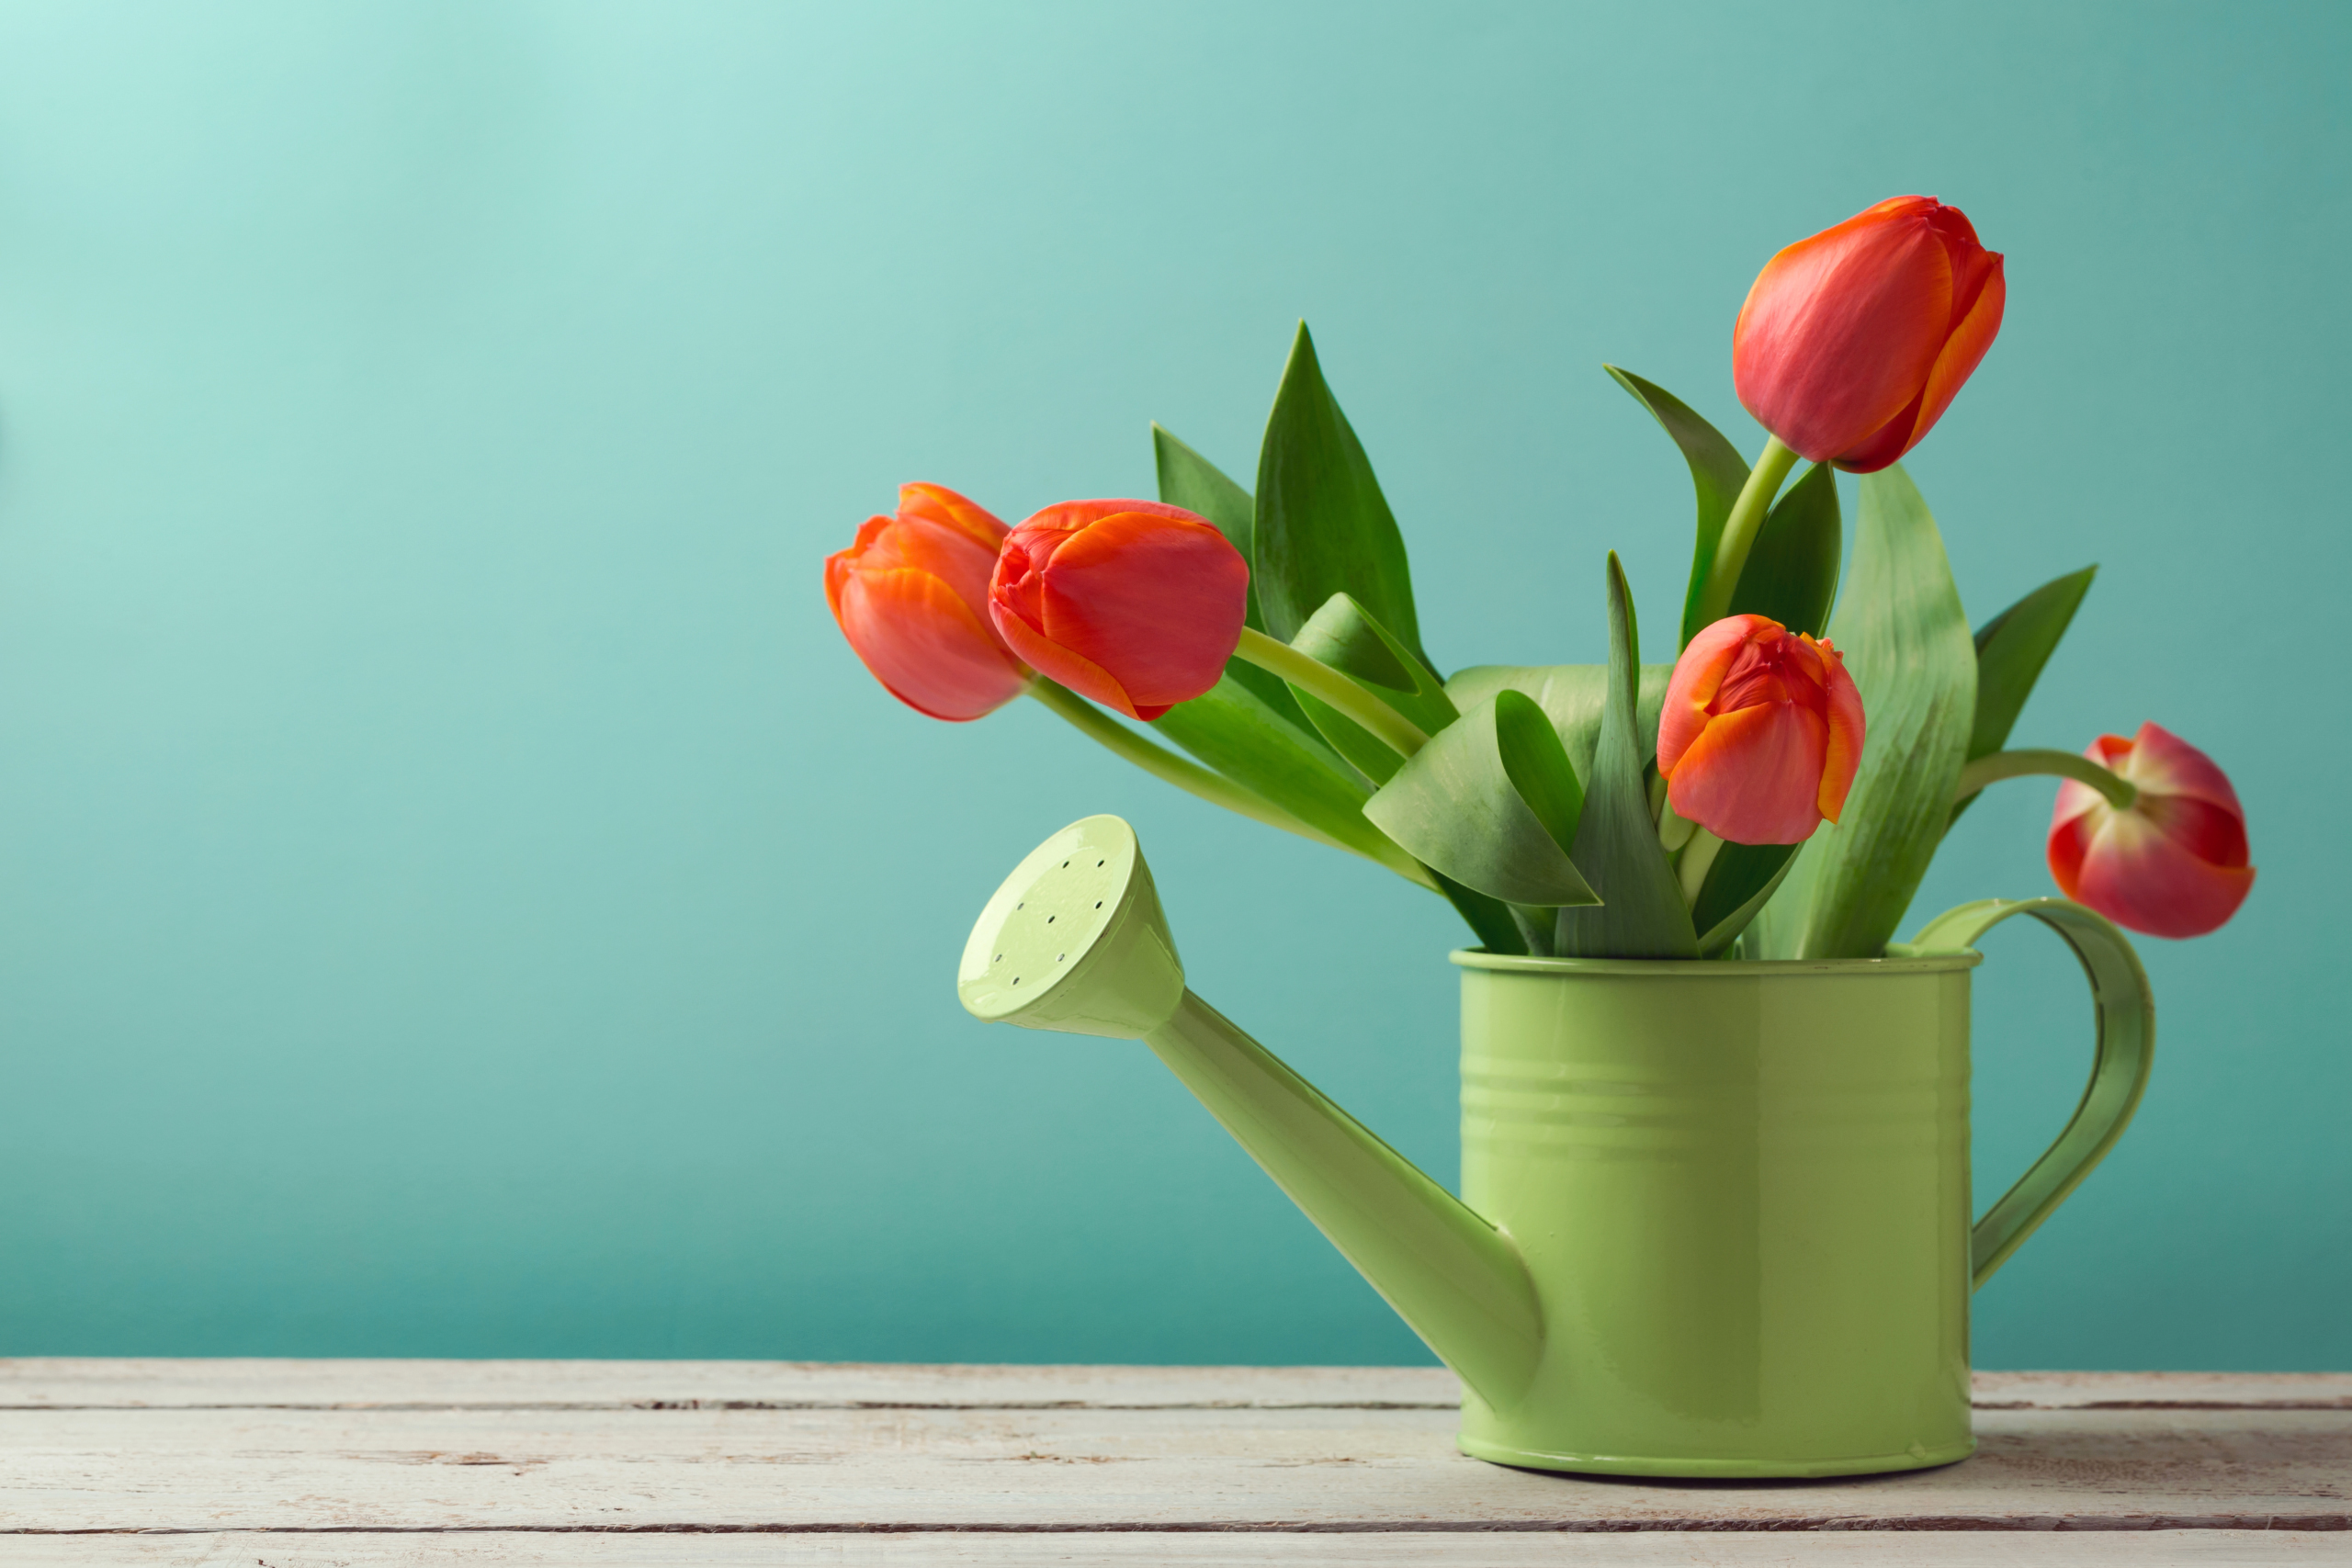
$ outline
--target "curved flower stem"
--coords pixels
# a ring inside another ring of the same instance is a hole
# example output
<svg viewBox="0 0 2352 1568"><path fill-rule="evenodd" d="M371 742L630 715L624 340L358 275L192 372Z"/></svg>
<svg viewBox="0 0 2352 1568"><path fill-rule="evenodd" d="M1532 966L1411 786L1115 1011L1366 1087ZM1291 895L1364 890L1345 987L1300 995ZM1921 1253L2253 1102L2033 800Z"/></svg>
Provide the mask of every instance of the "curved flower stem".
<svg viewBox="0 0 2352 1568"><path fill-rule="evenodd" d="M1428 742L1428 735L1343 673L1254 628L1244 627L1234 655L1275 674L1339 711L1404 757L1411 757Z"/></svg>
<svg viewBox="0 0 2352 1568"><path fill-rule="evenodd" d="M1033 679L1025 693L1119 757L1201 799L1263 823L1334 848L1346 848L1250 790L1136 733L1077 694L1042 676Z"/></svg>
<svg viewBox="0 0 2352 1568"><path fill-rule="evenodd" d="M2116 809L2129 809L2136 800L2136 786L2108 769L2080 754L2054 750L2028 749L1996 752L1968 761L1960 773L1954 795L1955 804L1999 780L2024 776L2051 775L2072 779L2098 789Z"/></svg>
<svg viewBox="0 0 2352 1568"><path fill-rule="evenodd" d="M1772 502L1800 456L1772 435L1768 441L1724 523L1709 571L1707 584L1700 602L1698 620L1702 626L1728 615L1731 599L1747 559Z"/></svg>

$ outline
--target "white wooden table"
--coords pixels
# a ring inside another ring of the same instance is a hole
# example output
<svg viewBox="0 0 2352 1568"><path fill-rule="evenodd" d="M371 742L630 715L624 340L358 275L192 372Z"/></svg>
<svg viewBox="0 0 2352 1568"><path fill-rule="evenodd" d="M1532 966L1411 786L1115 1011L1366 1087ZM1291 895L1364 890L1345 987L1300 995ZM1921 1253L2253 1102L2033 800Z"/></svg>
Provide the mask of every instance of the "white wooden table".
<svg viewBox="0 0 2352 1568"><path fill-rule="evenodd" d="M1452 1377L1419 1369L1144 1369L715 1363L0 1359L0 1564L21 1564L714 1563L1642 1563L2352 1562L2352 1375L1996 1374L1978 1378L1979 1455L1941 1471L1826 1483L1661 1483L1566 1477L1497 1468L1456 1454Z"/></svg>

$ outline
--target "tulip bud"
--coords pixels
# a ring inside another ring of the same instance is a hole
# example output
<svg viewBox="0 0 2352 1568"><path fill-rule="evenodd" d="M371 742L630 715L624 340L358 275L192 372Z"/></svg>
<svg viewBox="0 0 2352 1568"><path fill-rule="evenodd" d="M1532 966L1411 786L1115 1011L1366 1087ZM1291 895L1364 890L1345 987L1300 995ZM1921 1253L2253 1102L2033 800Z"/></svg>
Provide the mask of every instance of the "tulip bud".
<svg viewBox="0 0 2352 1568"><path fill-rule="evenodd" d="M1908 196L1890 199L1778 253L1758 275L1736 321L1734 345L1736 389L1747 410L1786 446L1808 459L1868 473L1894 463L1926 436L1987 351L1998 331L2006 299L2001 254L1984 250L1964 214L1928 197Z"/></svg>
<svg viewBox="0 0 2352 1568"><path fill-rule="evenodd" d="M2254 885L2244 813L2228 778L2205 754L2153 723L2144 723L2132 739L2102 735L2084 753L2136 787L2133 806L2119 810L2091 785L2068 779L2060 787L2047 844L2049 866L2064 894L2134 931L2174 939L2211 932L2233 917Z"/></svg>
<svg viewBox="0 0 2352 1568"><path fill-rule="evenodd" d="M1673 669L1662 707L1657 752L1672 811L1727 841L1754 844L1802 842L1825 819L1837 822L1858 767L1865 733L1860 696L1834 647L1758 615L1740 615L1714 622L1693 637Z"/></svg>
<svg viewBox="0 0 2352 1568"><path fill-rule="evenodd" d="M854 544L826 559L826 595L842 632L869 671L899 700L932 717L959 721L980 717L1020 694L1030 676L992 627L987 611L988 581L1007 528L998 519L957 493L931 484L901 486L897 515L873 517L860 527Z"/></svg>
<svg viewBox="0 0 2352 1568"><path fill-rule="evenodd" d="M1237 645L1244 621L1249 568L1216 526L1186 510L1141 501L1106 500L1067 502L1040 511L1015 526L1004 542L989 585L990 614L1010 649L1049 678L1133 717L1149 719L1214 686Z"/></svg>

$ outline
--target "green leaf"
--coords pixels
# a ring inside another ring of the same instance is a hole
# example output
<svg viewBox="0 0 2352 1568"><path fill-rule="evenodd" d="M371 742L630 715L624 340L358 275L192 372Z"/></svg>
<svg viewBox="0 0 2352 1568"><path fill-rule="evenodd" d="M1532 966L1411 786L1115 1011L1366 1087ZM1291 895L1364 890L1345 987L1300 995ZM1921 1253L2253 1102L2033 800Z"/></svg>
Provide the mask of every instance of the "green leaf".
<svg viewBox="0 0 2352 1568"><path fill-rule="evenodd" d="M1601 723L1573 856L1576 865L1604 901L1599 907L1564 908L1559 915L1555 951L1565 957L1692 958L1698 955L1696 937L1674 873L1651 818L1643 756L1656 742L1640 739L1636 723L1639 660L1638 627L1622 567L1612 551L1608 561L1610 659Z"/></svg>
<svg viewBox="0 0 2352 1568"><path fill-rule="evenodd" d="M1253 559L1254 504L1250 493L1184 443L1156 423L1152 425L1159 492L1161 502L1188 509L1214 523L1246 560ZM1313 728L1281 678L1237 658L1227 662L1226 675L1240 682L1303 732ZM1253 567L1246 602L1245 625L1261 631L1265 629Z"/></svg>
<svg viewBox="0 0 2352 1568"><path fill-rule="evenodd" d="M1344 673L1430 736L1457 720L1459 713L1442 682L1416 655L1347 593L1336 593L1319 608L1292 641L1293 648ZM1391 747L1306 691L1291 688L1291 695L1308 721L1339 753L1374 783L1385 783L1404 761Z"/></svg>
<svg viewBox="0 0 2352 1568"><path fill-rule="evenodd" d="M1934 518L1899 464L1863 477L1850 582L1829 632L1859 689L1865 711L1865 741L1859 770L1838 825L1818 830L1771 905L1762 930L1764 956L1815 959L1878 956L1922 880L1950 816L1951 795L1967 750L1976 701L1976 653Z"/></svg>
<svg viewBox="0 0 2352 1568"><path fill-rule="evenodd" d="M1700 630L1699 604L1727 515L1749 476L1749 464L1713 426L1674 396L1644 378L1612 366L1603 366L1607 372L1650 412L1680 450L1689 468L1696 496L1697 524L1691 570L1681 624L1679 644L1685 644Z"/></svg>
<svg viewBox="0 0 2352 1568"><path fill-rule="evenodd" d="M1289 642L1334 592L1348 592L1409 648L1424 665L1431 663L1421 646L1403 540L1364 453L1322 376L1309 333L1302 321L1266 428L1258 471L1252 563L1268 634Z"/></svg>
<svg viewBox="0 0 2352 1568"><path fill-rule="evenodd" d="M1364 805L1363 814L1407 851L1448 878L1511 905L1550 907L1594 903L1594 894L1568 854L1577 835L1582 796L1555 732L1532 700L1506 690L1431 739Z"/></svg>
<svg viewBox="0 0 2352 1568"><path fill-rule="evenodd" d="M1216 525L1247 561L1253 555L1254 503L1250 493L1155 421L1151 425L1160 502L1193 512ZM1262 623L1250 623L1262 630Z"/></svg>
<svg viewBox="0 0 2352 1568"><path fill-rule="evenodd" d="M1487 953L1520 954L1531 951L1525 935L1507 904L1456 883L1441 873L1431 871L1441 891L1463 916Z"/></svg>
<svg viewBox="0 0 2352 1568"><path fill-rule="evenodd" d="M1379 858L1396 854L1361 811L1369 792L1363 781L1320 741L1283 718L1277 711L1228 674L1204 695L1173 706L1150 725L1214 769L1253 790L1345 847Z"/></svg>
<svg viewBox="0 0 2352 1568"><path fill-rule="evenodd" d="M2095 564L2041 586L1991 619L1973 637L1978 673L1974 712L1966 757L1971 761L2001 750L2049 658L2064 635L2098 570Z"/></svg>
<svg viewBox="0 0 2352 1568"><path fill-rule="evenodd" d="M1532 697L1553 722L1579 780L1589 785L1607 690L1606 665L1565 665L1536 667L1489 665L1461 670L1447 683L1447 692L1458 709L1465 712L1491 699L1497 692L1508 688ZM1663 697L1673 670L1670 664L1642 665L1635 724L1641 765L1645 768L1652 762Z"/></svg>
<svg viewBox="0 0 2352 1568"><path fill-rule="evenodd" d="M1716 854L1691 910L1692 924L1699 932L1700 957L1713 959L1728 950L1773 896L1792 869L1803 845L1750 845L1725 841Z"/></svg>
<svg viewBox="0 0 2352 1568"><path fill-rule="evenodd" d="M2095 564L2042 585L1988 621L1974 636L1978 671L1976 705L1968 751L1970 761L2001 750L2049 658L2068 627L2098 570ZM1975 793L1955 803L1949 819L1953 823L1980 797Z"/></svg>
<svg viewBox="0 0 2352 1568"><path fill-rule="evenodd" d="M1843 546L1842 524L1832 468L1816 463L1781 496L1767 514L1730 600L1730 613L1763 615L1793 631L1821 637L1836 597Z"/></svg>

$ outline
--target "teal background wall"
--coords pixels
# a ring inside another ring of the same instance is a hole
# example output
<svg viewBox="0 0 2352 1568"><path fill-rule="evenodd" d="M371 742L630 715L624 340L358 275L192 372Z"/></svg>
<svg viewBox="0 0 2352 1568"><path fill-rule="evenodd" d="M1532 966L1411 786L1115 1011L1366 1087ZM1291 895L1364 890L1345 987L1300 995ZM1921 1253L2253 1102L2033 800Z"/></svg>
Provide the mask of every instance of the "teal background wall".
<svg viewBox="0 0 2352 1568"><path fill-rule="evenodd" d="M1911 469L1937 509L1973 618L2089 559L2105 570L2017 739L2068 748L2154 716L2220 758L2246 798L2261 880L2242 919L2202 942L2145 944L2165 1015L2156 1085L2121 1149L1976 1303L1984 1366L2352 1367L2352 1090L2335 896L2352 877L2339 796L2351 766L2341 686L2351 14L2339 6L1041 4L8 3L0 39L0 1353L494 1355L1227 1361L1421 1360L1422 1349L1139 1048L978 1027L956 1008L951 969L970 916L1020 852L1072 817L1116 810L1141 829L1199 986L1419 1160L1453 1168L1452 916L1381 872L1211 812L1100 755L1034 704L956 728L901 709L863 675L822 610L819 561L909 478L958 486L1011 518L1069 495L1149 493L1152 417L1246 478L1294 319L1305 315L1405 527L1431 648L1446 664L1599 658L1601 554L1616 547L1653 617L1679 594L1690 502L1666 442L1597 367L1615 360L1676 389L1754 448L1728 385L1732 316L1770 252L1885 195L1923 190L1963 205L2010 268L2005 334ZM2072 1109L2088 1012L2056 944L2004 930L1980 990L1980 1183L2002 1186ZM2018 784L1965 818L1916 910L2041 890L2048 788Z"/></svg>

